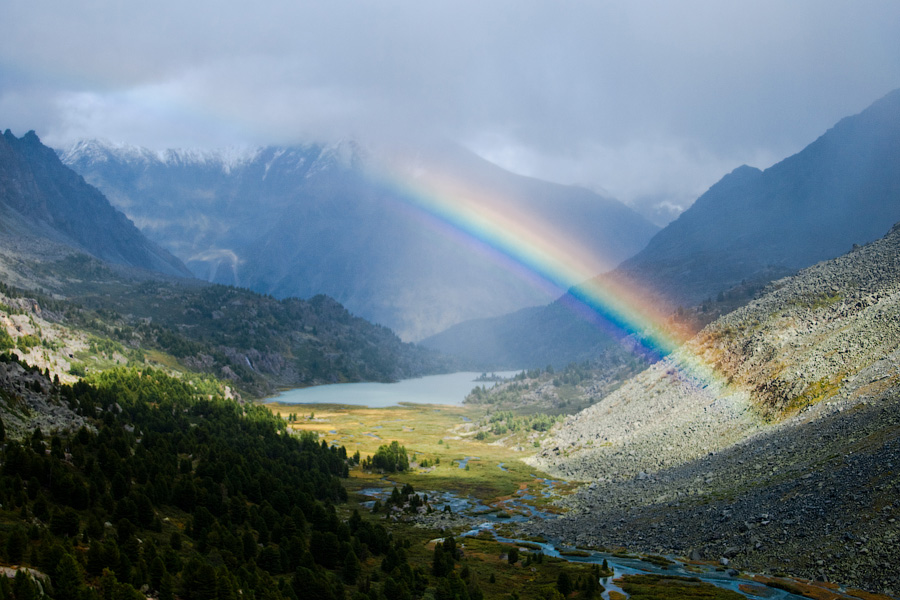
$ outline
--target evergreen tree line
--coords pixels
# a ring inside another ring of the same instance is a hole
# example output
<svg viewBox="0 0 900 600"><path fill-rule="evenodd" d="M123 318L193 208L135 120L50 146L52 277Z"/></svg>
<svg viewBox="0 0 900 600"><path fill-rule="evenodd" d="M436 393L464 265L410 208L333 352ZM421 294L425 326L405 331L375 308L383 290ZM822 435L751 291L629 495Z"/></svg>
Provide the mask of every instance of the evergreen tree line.
<svg viewBox="0 0 900 600"><path fill-rule="evenodd" d="M5 442L0 451L0 555L5 563L30 567L47 575L37 578L20 569L15 579L0 578L0 600L48 597L60 600L130 599L150 593L163 600L295 599L301 598L343 599L359 577L361 560L391 553L391 537L383 526L358 519L339 520L334 505L347 499L340 479L349 473L345 448L329 447L313 435L289 436L283 422L263 407L238 404L149 368L110 371L70 386L45 382L53 397L89 419L92 425L67 435L36 430L25 440ZM366 599L383 600L385 585L366 585Z"/></svg>
<svg viewBox="0 0 900 600"><path fill-rule="evenodd" d="M487 416L482 421L491 427L490 432L495 435L503 435L508 432L529 431L548 431L555 423L563 418L561 415L550 415L543 413L537 413L522 415L517 415L511 411L496 411Z"/></svg>

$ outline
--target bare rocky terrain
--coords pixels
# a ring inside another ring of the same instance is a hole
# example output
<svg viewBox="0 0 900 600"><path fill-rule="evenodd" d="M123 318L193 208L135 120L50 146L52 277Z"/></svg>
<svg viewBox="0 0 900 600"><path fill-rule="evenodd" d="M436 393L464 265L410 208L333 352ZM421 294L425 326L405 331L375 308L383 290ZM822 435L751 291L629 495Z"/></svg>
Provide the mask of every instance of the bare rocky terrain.
<svg viewBox="0 0 900 600"><path fill-rule="evenodd" d="M532 524L529 533L564 539L580 545L615 547L722 562L739 569L823 580L893 594L900 592L900 578L896 569L900 539L900 470L900 400L890 392L847 409L833 404L825 416L793 426L777 428L722 451L678 466L617 481L597 480L563 503L572 511L563 519Z"/></svg>
<svg viewBox="0 0 900 600"><path fill-rule="evenodd" d="M44 434L54 431L75 431L85 424L85 420L70 409L67 404L56 395L53 383L37 369L27 369L17 362L0 362L0 412L7 437L14 439L26 437L39 427Z"/></svg>
<svg viewBox="0 0 900 600"><path fill-rule="evenodd" d="M896 225L885 238L771 284L758 299L712 323L673 356L661 361L558 427L532 463L556 475L588 482L579 494L566 501L573 513L563 520L535 525L533 532L575 540L579 543L686 555L727 562L738 568L824 579L894 594L900 590L897 512L900 508L900 393L900 229ZM698 357L718 375L705 381L683 377L674 366Z"/></svg>

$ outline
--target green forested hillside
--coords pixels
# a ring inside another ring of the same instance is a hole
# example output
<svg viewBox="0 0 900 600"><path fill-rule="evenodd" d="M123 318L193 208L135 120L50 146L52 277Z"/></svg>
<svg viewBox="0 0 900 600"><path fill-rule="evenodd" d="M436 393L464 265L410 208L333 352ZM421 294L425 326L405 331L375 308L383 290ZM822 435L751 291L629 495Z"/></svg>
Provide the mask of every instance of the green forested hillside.
<svg viewBox="0 0 900 600"><path fill-rule="evenodd" d="M376 452L389 458L391 465L379 465L323 441L313 432L298 433L265 407L224 399L221 384L211 380L183 381L156 369L118 368L91 375L73 385L55 383L34 367L22 365L10 354L0 354L0 426L13 410L23 410L22 389L44 396L50 411L59 412L64 406L85 422L81 427L36 429L7 438L0 427L0 600L125 600L149 598L164 600L477 600L521 597L525 600L561 600L577 591L579 600L597 600L602 590L598 577L613 575L608 569L547 557L532 543L530 553L486 535L457 543L448 531L413 525L410 519L441 515L454 518L448 504L443 510L407 483L363 513L347 493L350 468L365 483L410 464L406 449L395 441Z"/></svg>
<svg viewBox="0 0 900 600"><path fill-rule="evenodd" d="M0 552L5 564L28 565L50 578L36 581L55 599L138 598L137 589L161 597L187 599L341 597L363 559L391 550L388 532L360 521L340 522L333 507L347 496L339 477L347 475L348 463L344 448L329 448L310 435L297 437L286 434L283 423L262 407L227 401L210 389L201 390L154 370L122 369L101 374L91 383L79 382L72 386L46 384L60 400L88 419L90 424L71 434L49 434L36 429L27 440L7 440L0 452ZM15 580L0 577L0 598L30 599L36 583L22 572Z"/></svg>
<svg viewBox="0 0 900 600"><path fill-rule="evenodd" d="M278 300L243 289L188 280L159 277L143 272L121 270L82 254L71 254L52 261L19 261L0 255L0 265L12 265L31 286L27 289L9 287L0 280L0 329L7 329L15 342L29 334L41 352L19 354L33 363L58 373L51 355L64 341L50 333L56 325L71 331L62 337L82 337L65 352L63 374L71 369L77 375L119 364L143 364L148 359L176 370L210 374L246 394L260 398L281 388L347 381L389 381L449 370L452 365L435 352L403 342L390 330L354 316L333 299L320 295L307 300L292 298Z"/></svg>

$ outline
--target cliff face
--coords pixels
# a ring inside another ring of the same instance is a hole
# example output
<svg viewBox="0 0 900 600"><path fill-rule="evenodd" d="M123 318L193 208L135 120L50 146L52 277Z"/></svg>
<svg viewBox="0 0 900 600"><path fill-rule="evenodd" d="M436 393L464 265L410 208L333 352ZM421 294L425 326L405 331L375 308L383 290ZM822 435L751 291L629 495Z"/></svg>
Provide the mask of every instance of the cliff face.
<svg viewBox="0 0 900 600"><path fill-rule="evenodd" d="M5 236L43 237L87 252L108 262L156 271L170 275L190 277L190 272L179 260L146 238L125 215L113 208L102 194L61 162L53 150L43 145L33 131L17 139L8 129L0 138L0 209L5 217L5 226L0 232Z"/></svg>

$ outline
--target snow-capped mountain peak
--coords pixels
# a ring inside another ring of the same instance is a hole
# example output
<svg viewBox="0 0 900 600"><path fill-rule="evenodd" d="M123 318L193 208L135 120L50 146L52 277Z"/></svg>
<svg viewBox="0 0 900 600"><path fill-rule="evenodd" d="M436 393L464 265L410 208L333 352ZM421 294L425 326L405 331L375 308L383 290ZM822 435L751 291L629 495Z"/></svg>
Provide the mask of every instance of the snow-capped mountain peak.
<svg viewBox="0 0 900 600"><path fill-rule="evenodd" d="M161 166L198 166L216 168L227 174L239 167L253 162L264 149L257 146L235 146L213 149L187 148L169 149L156 151L144 147L101 139L79 140L68 148L57 151L64 164L74 164L81 161L89 163L117 162L125 164L151 166L155 164Z"/></svg>

